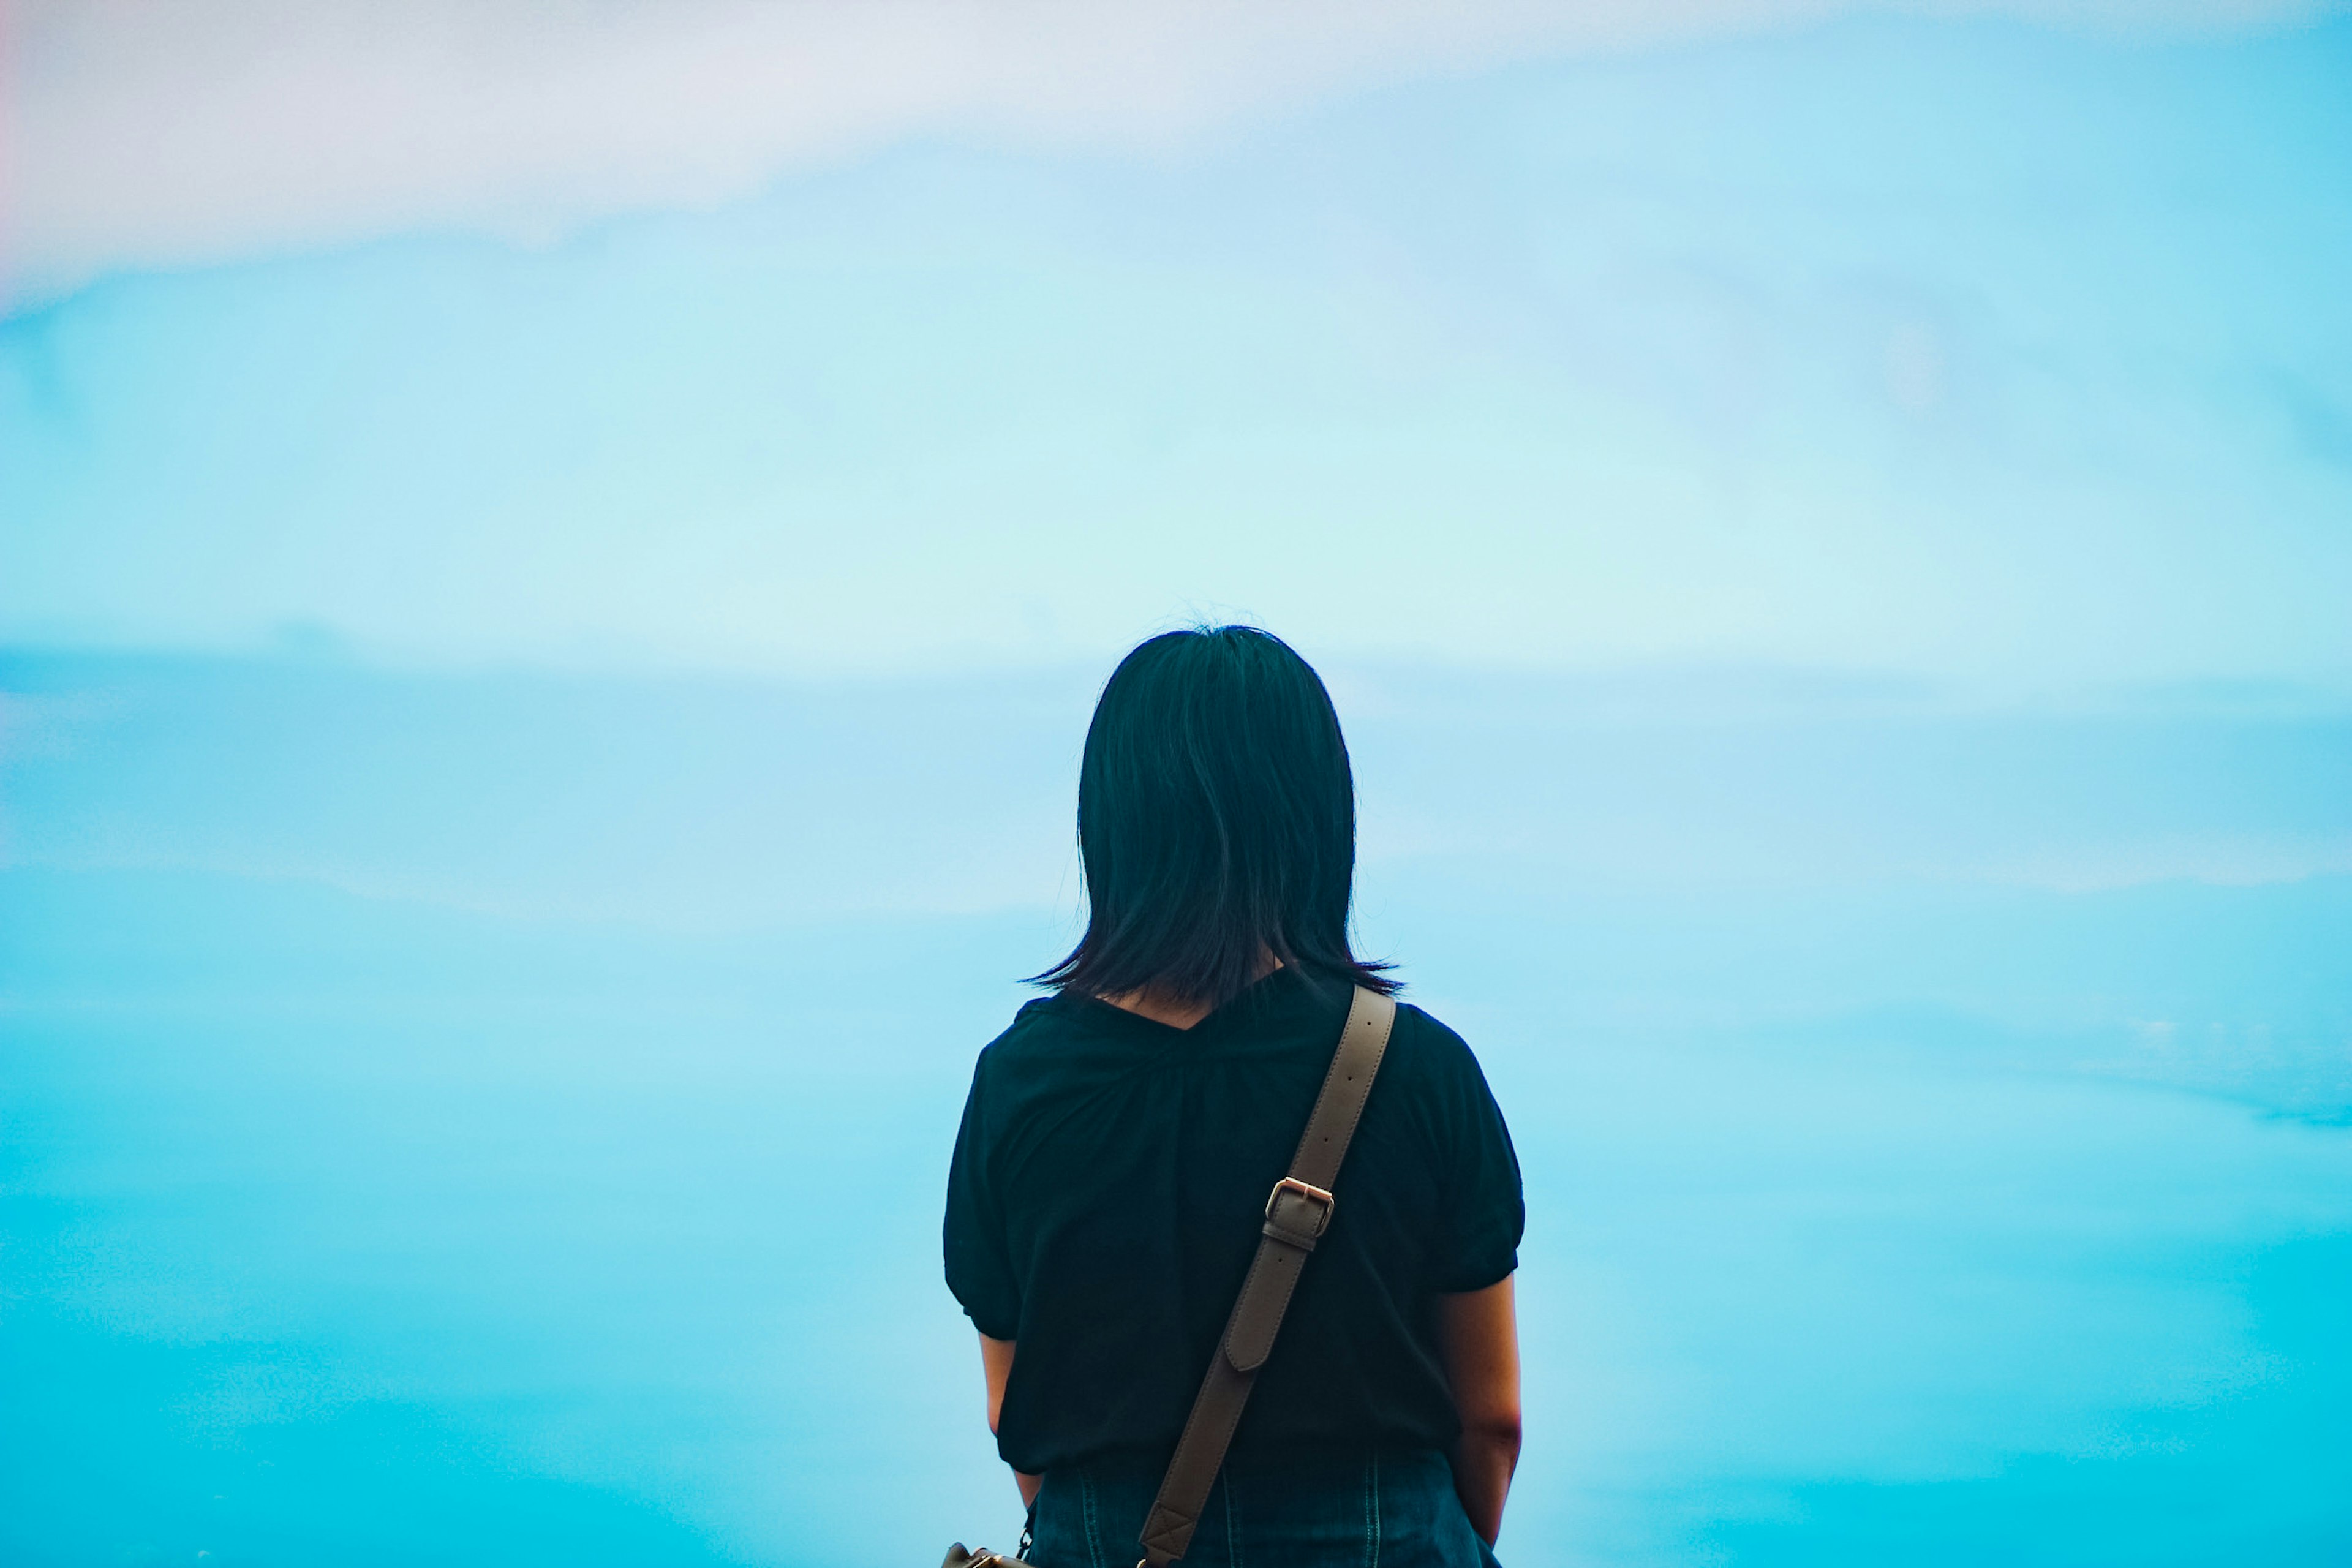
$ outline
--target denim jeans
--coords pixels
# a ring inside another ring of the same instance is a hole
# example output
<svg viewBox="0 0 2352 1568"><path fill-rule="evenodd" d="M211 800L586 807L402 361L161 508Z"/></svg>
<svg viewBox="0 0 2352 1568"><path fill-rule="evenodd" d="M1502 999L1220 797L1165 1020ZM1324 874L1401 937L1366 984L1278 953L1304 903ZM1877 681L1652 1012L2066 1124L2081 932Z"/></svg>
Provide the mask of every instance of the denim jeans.
<svg viewBox="0 0 2352 1568"><path fill-rule="evenodd" d="M1472 1528L1454 1492L1450 1464L1444 1454L1426 1450L1388 1453L1316 1467L1220 1477L1184 1560L1184 1568L1496 1568L1495 1556ZM1142 1555L1139 1532L1162 1478L1158 1465L1108 1460L1048 1472L1033 1512L1030 1562L1043 1568L1132 1568Z"/></svg>

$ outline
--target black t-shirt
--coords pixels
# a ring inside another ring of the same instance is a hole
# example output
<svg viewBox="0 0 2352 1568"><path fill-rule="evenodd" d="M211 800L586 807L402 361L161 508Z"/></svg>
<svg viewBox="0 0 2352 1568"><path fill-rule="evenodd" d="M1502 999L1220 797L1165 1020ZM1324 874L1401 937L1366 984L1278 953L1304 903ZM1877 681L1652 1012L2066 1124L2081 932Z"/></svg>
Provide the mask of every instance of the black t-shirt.
<svg viewBox="0 0 2352 1568"><path fill-rule="evenodd" d="M1344 1022L1349 989L1287 968L1269 976L1188 1031L1172 1028L1091 998L1063 994L1030 1003L980 1056L952 1160L944 1230L947 1282L983 1335L1019 1342L998 1430L1001 1457L1030 1473L1103 1455L1171 1451L1256 1244L1266 1196L1286 1171ZM1388 1447L1445 1447L1459 1431L1436 1341L1433 1296L1489 1287L1514 1271L1524 1216L1518 1168L1501 1114L1467 1046L1443 1024L1405 1005L1337 1183L1333 1222L1308 1263L1230 1450L1237 1468Z"/></svg>

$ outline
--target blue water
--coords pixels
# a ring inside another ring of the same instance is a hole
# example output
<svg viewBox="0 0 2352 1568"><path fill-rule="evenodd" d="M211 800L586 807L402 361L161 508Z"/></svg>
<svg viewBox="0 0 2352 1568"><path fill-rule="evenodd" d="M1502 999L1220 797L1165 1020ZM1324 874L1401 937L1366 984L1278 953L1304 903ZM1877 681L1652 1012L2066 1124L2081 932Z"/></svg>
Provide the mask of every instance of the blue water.
<svg viewBox="0 0 2352 1568"><path fill-rule="evenodd" d="M3 663L7 865L0 888L0 1560L12 1564L918 1562L956 1537L1011 1541L1017 1510L982 1428L976 1355L935 1265L938 1193L969 1060L1074 929L1068 798L1090 673L836 685L369 671L320 653L217 661L16 653ZM1731 671L1569 679L1337 669L1365 798L1364 933L1480 1051L1520 1143L1531 1209L1522 1268L1530 1436L1503 1545L1516 1563L2338 1563L2352 1556L2352 711L2290 689L2193 689L1993 706L1903 686Z"/></svg>

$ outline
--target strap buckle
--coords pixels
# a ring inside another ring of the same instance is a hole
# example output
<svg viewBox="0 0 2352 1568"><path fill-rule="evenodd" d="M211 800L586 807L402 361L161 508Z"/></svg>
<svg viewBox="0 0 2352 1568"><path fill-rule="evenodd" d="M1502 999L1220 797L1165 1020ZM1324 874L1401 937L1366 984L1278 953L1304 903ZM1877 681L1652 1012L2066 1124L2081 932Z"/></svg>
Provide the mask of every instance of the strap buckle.
<svg viewBox="0 0 2352 1568"><path fill-rule="evenodd" d="M1337 1202L1332 1192L1287 1175L1274 1186L1265 1209L1265 1235L1311 1251L1318 1238L1328 1229ZM1302 1205L1307 1212L1299 1213Z"/></svg>

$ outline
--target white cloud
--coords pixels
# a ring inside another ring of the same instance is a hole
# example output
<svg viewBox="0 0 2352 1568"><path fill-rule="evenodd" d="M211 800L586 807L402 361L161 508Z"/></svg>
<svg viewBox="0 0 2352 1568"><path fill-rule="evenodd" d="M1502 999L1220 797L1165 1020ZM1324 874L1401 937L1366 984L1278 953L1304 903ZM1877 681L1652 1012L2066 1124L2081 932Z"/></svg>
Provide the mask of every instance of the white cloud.
<svg viewBox="0 0 2352 1568"><path fill-rule="evenodd" d="M923 132L991 135L1049 145L1165 145L1242 115L1387 79L1476 68L1517 56L1630 48L1780 27L1866 7L1866 0L682 0L667 5L619 0L28 0L11 15L5 180L6 294L20 302L57 295L110 270L198 264L286 248L331 246L424 226L545 236L613 212L710 205L750 192L782 173ZM1933 0L1913 11L2005 11L2092 26L2247 26L2311 14L2311 0Z"/></svg>

